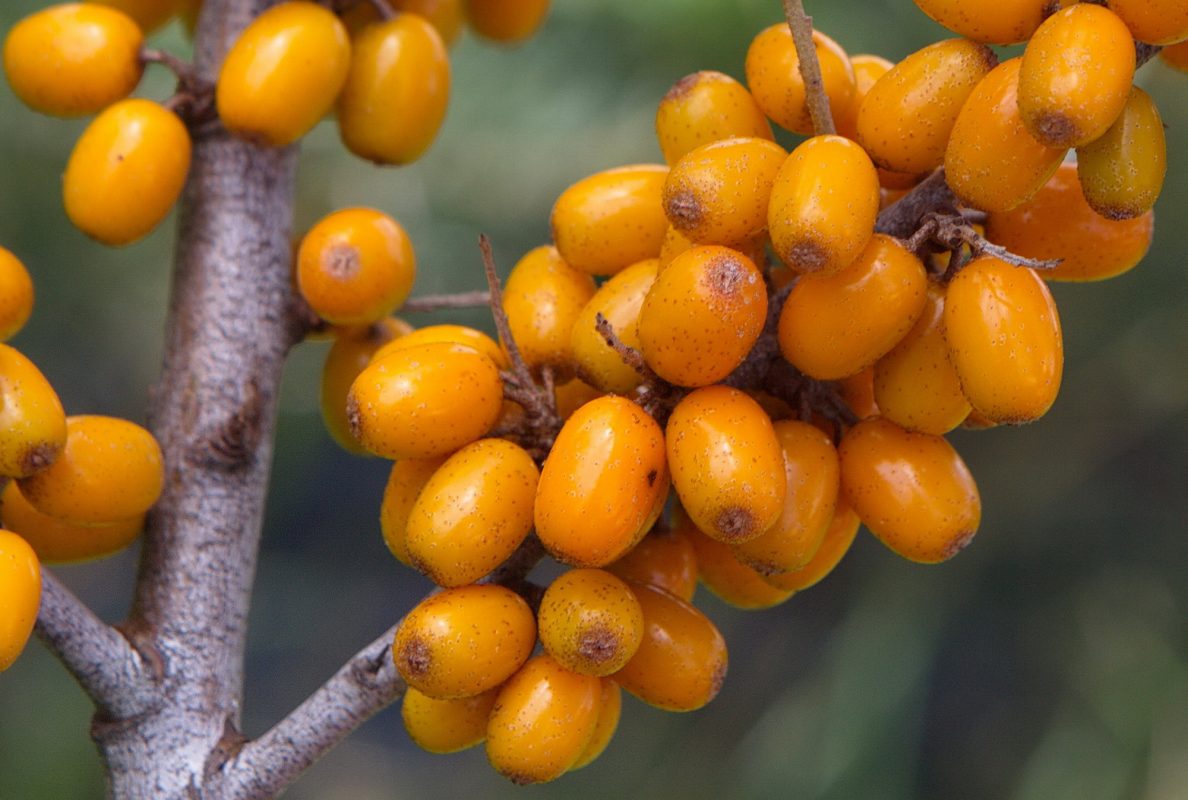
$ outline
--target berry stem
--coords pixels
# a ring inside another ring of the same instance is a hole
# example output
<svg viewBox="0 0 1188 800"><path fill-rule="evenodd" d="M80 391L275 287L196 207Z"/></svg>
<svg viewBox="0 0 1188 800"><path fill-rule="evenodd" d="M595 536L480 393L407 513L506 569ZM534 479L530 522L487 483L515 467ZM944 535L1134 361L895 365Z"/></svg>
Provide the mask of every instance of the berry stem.
<svg viewBox="0 0 1188 800"><path fill-rule="evenodd" d="M490 305L491 295L488 290L476 291L452 294L427 295L410 299L401 307L402 311L410 313L425 313L446 310L482 307Z"/></svg>
<svg viewBox="0 0 1188 800"><path fill-rule="evenodd" d="M812 36L813 30L812 19L806 14L802 0L784 0L783 5L785 16L790 29L799 60L799 69L805 86L806 100L816 135L835 134L836 130L830 110L830 103L824 85L820 66Z"/></svg>
<svg viewBox="0 0 1188 800"><path fill-rule="evenodd" d="M390 20L395 18L399 14L393 8L387 0L368 0L383 20Z"/></svg>

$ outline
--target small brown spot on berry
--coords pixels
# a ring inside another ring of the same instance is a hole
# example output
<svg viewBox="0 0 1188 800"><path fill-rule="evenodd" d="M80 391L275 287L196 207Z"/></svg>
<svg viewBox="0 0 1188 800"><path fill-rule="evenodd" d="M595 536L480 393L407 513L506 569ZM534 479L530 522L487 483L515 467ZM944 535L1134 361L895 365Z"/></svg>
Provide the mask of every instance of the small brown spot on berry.
<svg viewBox="0 0 1188 800"><path fill-rule="evenodd" d="M739 260L729 255L723 255L715 258L708 268L707 277L710 290L722 296L730 296L735 293L746 279L748 272Z"/></svg>
<svg viewBox="0 0 1188 800"><path fill-rule="evenodd" d="M658 472L656 469L652 469L647 473L646 478L649 487L653 487L658 477Z"/></svg>
<svg viewBox="0 0 1188 800"><path fill-rule="evenodd" d="M1078 135L1078 129L1074 122L1063 114L1056 112L1050 112L1042 115L1036 120L1036 127L1039 139L1046 145L1050 147L1071 147Z"/></svg>
<svg viewBox="0 0 1188 800"><path fill-rule="evenodd" d="M360 256L357 248L347 244L336 244L325 251L321 259L322 267L330 277L339 280L346 280L355 276L360 268Z"/></svg>
<svg viewBox="0 0 1188 800"><path fill-rule="evenodd" d="M29 447L19 461L21 468L26 475L31 475L48 467L56 460L60 452L59 448L50 443L42 442Z"/></svg>
<svg viewBox="0 0 1188 800"><path fill-rule="evenodd" d="M728 507L720 512L714 520L714 528L727 540L740 541L748 538L755 533L756 522L752 514L746 509L739 507Z"/></svg>
<svg viewBox="0 0 1188 800"><path fill-rule="evenodd" d="M665 198L665 211L666 215L675 228L683 232L694 229L701 224L704 214L704 208L692 191L688 190L679 190Z"/></svg>
<svg viewBox="0 0 1188 800"><path fill-rule="evenodd" d="M788 250L785 260L790 268L802 272L816 272L823 268L828 260L827 254L824 248L816 242L811 240L801 240Z"/></svg>
<svg viewBox="0 0 1188 800"><path fill-rule="evenodd" d="M588 663L596 665L603 664L615 657L619 642L613 632L601 626L585 632L578 641L577 654Z"/></svg>
<svg viewBox="0 0 1188 800"><path fill-rule="evenodd" d="M720 691L726 678L728 668L728 664L725 660L715 669L711 678L710 693L707 702L713 699Z"/></svg>
<svg viewBox="0 0 1188 800"><path fill-rule="evenodd" d="M357 440L361 438L362 432L362 417L357 399L353 394L349 394L347 399L346 410L346 416L352 436Z"/></svg>
<svg viewBox="0 0 1188 800"><path fill-rule="evenodd" d="M699 73L694 73L680 78L668 91L662 100L666 101L677 100L690 92L697 84L700 78Z"/></svg>
<svg viewBox="0 0 1188 800"><path fill-rule="evenodd" d="M396 664L401 674L418 679L428 674L432 666L432 655L429 645L418 636L414 636L407 640L396 654Z"/></svg>

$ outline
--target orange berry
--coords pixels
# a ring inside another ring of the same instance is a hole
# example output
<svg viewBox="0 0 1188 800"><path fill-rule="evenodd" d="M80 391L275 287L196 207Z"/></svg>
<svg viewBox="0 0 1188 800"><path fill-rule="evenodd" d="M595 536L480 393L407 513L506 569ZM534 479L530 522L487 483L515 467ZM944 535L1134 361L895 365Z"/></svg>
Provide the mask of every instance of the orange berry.
<svg viewBox="0 0 1188 800"><path fill-rule="evenodd" d="M928 434L908 432L888 420L878 417L861 421L846 433L839 448L843 493L848 502L871 532L890 549L907 559L923 563L937 563L952 557L972 540L980 521L981 505L977 487L964 462L944 438Z"/></svg>
<svg viewBox="0 0 1188 800"><path fill-rule="evenodd" d="M461 0L388 0L391 7L398 12L409 12L425 19L434 27L445 45L450 46L456 40L462 29L465 19ZM353 38L368 26L380 22L381 19L375 5L367 0L360 1L339 15Z"/></svg>
<svg viewBox="0 0 1188 800"><path fill-rule="evenodd" d="M552 781L575 765L590 744L598 727L603 689L600 678L569 672L548 655L539 655L530 660L501 688L488 724L486 749L489 762L500 774L520 785Z"/></svg>
<svg viewBox="0 0 1188 800"><path fill-rule="evenodd" d="M299 290L314 312L329 322L345 325L367 325L385 317L403 303L411 291L416 273L416 259L412 244L402 226L383 212L367 208L348 208L330 214L320 220L303 238L297 255L297 278Z"/></svg>
<svg viewBox="0 0 1188 800"><path fill-rule="evenodd" d="M687 536L675 528L657 526L624 556L606 567L607 571L625 580L657 586L690 603L697 587L698 570L695 552Z"/></svg>
<svg viewBox="0 0 1188 800"><path fill-rule="evenodd" d="M33 363L21 353L8 345L0 344L0 476L20 478L31 475L49 466L60 454L65 445L67 432L66 417L60 401L52 386Z"/></svg>
<svg viewBox="0 0 1188 800"><path fill-rule="evenodd" d="M614 675L614 680L629 692L650 705L672 711L691 711L701 708L716 696L725 679L728 663L726 644L721 634L709 619L693 606L662 589L642 584L634 584L630 586L636 595L644 615L644 637L636 653L623 669Z"/></svg>
<svg viewBox="0 0 1188 800"><path fill-rule="evenodd" d="M867 94L857 114L856 128L857 139L877 165L885 169L905 173L920 173L934 169L942 164L948 139L962 106L974 88L997 63L997 58L989 47L964 39L949 39L928 46L908 56L877 81Z"/></svg>
<svg viewBox="0 0 1188 800"><path fill-rule="evenodd" d="M623 555L645 535L661 511L670 485L665 458L664 436L658 424L635 404L624 398L606 395L581 407L565 422L542 469L535 505L536 533L548 551L560 561L577 566L596 567L606 565Z"/></svg>
<svg viewBox="0 0 1188 800"><path fill-rule="evenodd" d="M288 145L306 134L331 110L346 80L351 60L351 44L345 28L334 14L321 5L303 0L294 0L273 6L262 13L242 32L224 59L216 86L216 100L219 117L227 129L241 136L275 147Z"/></svg>
<svg viewBox="0 0 1188 800"><path fill-rule="evenodd" d="M1027 130L1020 115L1018 100L1018 79L1022 58L1014 58L1000 64L978 83L963 105L952 130L945 154L944 164L947 183L963 202L985 211L995 212L1008 210L1026 201L1049 179L1064 158L1066 149L1047 147L1036 140Z"/></svg>
<svg viewBox="0 0 1188 800"><path fill-rule="evenodd" d="M700 71L681 78L671 87L659 104L655 124L658 140L666 162L673 165L687 153L700 146L728 138L748 137L772 140L773 136L770 124L746 88L732 77L716 71Z"/></svg>
<svg viewBox="0 0 1188 800"><path fill-rule="evenodd" d="M189 171L192 147L188 131L176 114L149 100L127 99L110 106L91 122L77 142L70 156L63 180L63 193L66 212L73 224L89 236L107 245L127 245L147 235L168 215L183 188Z"/></svg>
<svg viewBox="0 0 1188 800"><path fill-rule="evenodd" d="M517 445L504 439L481 439L450 456L425 484L418 494L408 515L405 544L411 564L440 586L459 586L475 582L507 560L532 529L533 505L540 473L530 455Z"/></svg>
<svg viewBox="0 0 1188 800"><path fill-rule="evenodd" d="M797 570L809 562L819 547L833 517L839 489L839 471L837 451L830 436L809 423L793 420L775 422L773 427L783 453L786 487L786 497L780 516L774 525L756 538L733 546L735 558L763 575Z"/></svg>
<svg viewBox="0 0 1188 800"><path fill-rule="evenodd" d="M34 301L34 286L31 278L23 263L12 253L0 246L0 342L8 340L22 329L32 312Z"/></svg>
<svg viewBox="0 0 1188 800"><path fill-rule="evenodd" d="M69 3L52 6L22 19L9 31L4 44L4 71L15 94L30 108L53 116L75 116L97 113L107 106L128 96L139 83L143 70L140 53L144 37L138 25L123 12L91 4Z"/></svg>
<svg viewBox="0 0 1188 800"><path fill-rule="evenodd" d="M870 367L853 375L838 379L837 384L839 394L856 416L863 418L879 414L879 409L875 400L874 391L874 368Z"/></svg>
<svg viewBox="0 0 1188 800"><path fill-rule="evenodd" d="M1122 19L1130 30L1135 39L1152 44L1163 45L1172 44L1188 39L1188 7L1180 0L1109 0L1105 5Z"/></svg>
<svg viewBox="0 0 1188 800"><path fill-rule="evenodd" d="M762 332L767 315L767 292L761 273L751 260L736 250L719 246L698 246L679 255L657 278L645 297L640 313L638 331L640 346L648 365L664 379L681 386L703 386L723 379L742 363Z"/></svg>
<svg viewBox="0 0 1188 800"><path fill-rule="evenodd" d="M972 407L995 422L1016 424L1036 420L1050 408L1059 391L1063 365L1063 349L1060 323L1056 305L1046 285L1033 270L1013 266L987 255L968 263L948 285L943 312L944 335L963 390Z"/></svg>
<svg viewBox="0 0 1188 800"><path fill-rule="evenodd" d="M570 767L570 771L580 769L598 758L609 744L617 728L621 713L622 693L618 684L611 678L602 678L601 683L601 696L599 702L599 712L597 725L590 741L575 763Z"/></svg>
<svg viewBox="0 0 1188 800"><path fill-rule="evenodd" d="M779 590L766 583L759 573L739 560L732 547L710 538L695 528L690 521L679 528L687 535L695 550L699 575L702 583L715 595L728 604L740 608L751 610L774 607L791 597L792 592Z"/></svg>
<svg viewBox="0 0 1188 800"><path fill-rule="evenodd" d="M532 36L543 24L549 12L550 0L465 0L466 15L471 27L479 36L505 44L515 44Z"/></svg>
<svg viewBox="0 0 1188 800"><path fill-rule="evenodd" d="M778 331L779 344L784 357L801 371L815 378L829 380L853 375L870 366L894 347L911 329L923 312L927 291L927 278L922 262L892 237L877 233L855 261L840 272L831 275L803 277L792 290L781 312Z"/></svg>
<svg viewBox="0 0 1188 800"><path fill-rule="evenodd" d="M144 522L143 515L109 524L83 526L60 520L42 513L32 506L21 494L16 483L10 483L3 491L0 501L0 520L5 528L16 533L25 539L43 563L71 563L106 557L125 548L141 534Z"/></svg>
<svg viewBox="0 0 1188 800"><path fill-rule="evenodd" d="M1042 143L1050 147L1075 147L1098 139L1120 114L1129 94L1135 71L1135 44L1124 23L1109 10L1093 4L1078 3L1053 15L1042 24L1028 43L1019 72L1018 99L1020 115L1029 132Z"/></svg>
<svg viewBox="0 0 1188 800"><path fill-rule="evenodd" d="M590 275L571 268L553 246L541 246L530 251L520 259L510 273L503 291L503 306L512 336L526 364L533 370L548 366L562 376L571 375L575 366L570 335L582 310L594 295L596 287Z"/></svg>
<svg viewBox="0 0 1188 800"><path fill-rule="evenodd" d="M598 390L579 379L575 378L567 382L556 386L554 392L557 414L562 420L566 420L587 403L603 395L603 392Z"/></svg>
<svg viewBox="0 0 1188 800"><path fill-rule="evenodd" d="M409 517L415 502L425 486L445 461L444 457L427 459L404 459L393 463L381 502L380 514L381 532L390 552L403 564L413 566L407 546Z"/></svg>
<svg viewBox="0 0 1188 800"><path fill-rule="evenodd" d="M648 259L626 268L605 282L582 309L572 327L570 338L570 348L579 373L594 386L606 392L626 394L640 384L642 378L632 367L628 366L597 329L597 316L601 314L610 324L621 342L638 350L640 346L638 327L644 299L656 280L659 263L658 259Z"/></svg>
<svg viewBox="0 0 1188 800"><path fill-rule="evenodd" d="M478 351L502 369L507 366L507 358L499 344L487 334L473 328L452 324L439 324L416 329L411 329L382 345L372 356L372 360L379 360L394 352L429 343L453 343L470 347Z"/></svg>
<svg viewBox="0 0 1188 800"><path fill-rule="evenodd" d="M1138 264L1148 251L1153 237L1154 218L1152 210L1126 220L1109 220L1094 211L1084 198L1075 162L1065 162L1039 192L1028 202L1008 212L989 214L986 225L987 238L1018 255L1041 260L1061 259L1057 267L1036 271L1046 281L1095 281L1123 274Z"/></svg>
<svg viewBox="0 0 1188 800"><path fill-rule="evenodd" d="M364 28L351 43L349 70L337 102L337 119L341 138L346 147L357 156L382 165L402 165L416 160L427 151L435 139L446 114L451 81L449 60L445 44L437 30L429 21L414 13L398 13L396 17Z"/></svg>
<svg viewBox="0 0 1188 800"><path fill-rule="evenodd" d="M924 13L943 26L974 41L992 44L1011 44L1027 40L1043 21L1051 4L1050 0L915 0L916 4Z"/></svg>
<svg viewBox="0 0 1188 800"><path fill-rule="evenodd" d="M132 19L146 33L151 32L165 24L179 11L180 0L86 0L86 4L95 4L108 7L122 12Z"/></svg>
<svg viewBox="0 0 1188 800"><path fill-rule="evenodd" d="M336 442L347 451L361 455L369 453L354 438L346 412L348 391L355 380L385 343L407 334L412 329L407 323L396 318L388 318L360 329L348 329L339 332L327 354L323 367L320 390L320 404L323 420L328 431Z"/></svg>
<svg viewBox="0 0 1188 800"><path fill-rule="evenodd" d="M1161 49L1159 55L1162 61L1172 68L1181 72L1188 72L1188 39L1186 41L1171 45L1165 46Z"/></svg>
<svg viewBox="0 0 1188 800"><path fill-rule="evenodd" d="M399 351L369 365L352 384L347 396L347 414L353 436L368 451L391 459L435 457L448 454L484 436L496 424L502 409L502 383L498 367L474 348L440 341Z"/></svg>
<svg viewBox="0 0 1188 800"><path fill-rule="evenodd" d="M21 654L34 627L39 610L41 593L41 572L37 556L27 542L15 533L0 529L0 609L4 609L0 616L0 672L8 669Z"/></svg>
<svg viewBox="0 0 1188 800"><path fill-rule="evenodd" d="M909 430L939 435L954 429L967 417L971 407L963 394L958 374L950 359L949 348L944 335L944 289L932 283L928 288L924 310L914 326L894 348L877 362L874 371L873 391L878 410L884 417Z"/></svg>
<svg viewBox="0 0 1188 800"><path fill-rule="evenodd" d="M762 577L773 587L787 591L799 591L813 586L830 573L847 553L855 538L860 525L860 518L846 503L843 497L839 497L834 516L817 552L807 564L798 570Z"/></svg>
<svg viewBox="0 0 1188 800"><path fill-rule="evenodd" d="M448 589L425 598L402 620L396 631L392 651L397 669L409 685L432 698L449 699L474 696L497 687L518 671L531 654L536 635L535 620L526 602L512 591L501 586L485 584Z"/></svg>
<svg viewBox="0 0 1188 800"><path fill-rule="evenodd" d="M838 121L838 134L857 141L856 125L858 113L863 99L878 79L893 67L892 62L880 56L867 54L851 56L850 61L855 73L855 92L850 104Z"/></svg>
<svg viewBox="0 0 1188 800"><path fill-rule="evenodd" d="M672 471L673 483L683 507L699 529L711 537L730 544L736 544L759 536L779 520L787 496L783 453L771 422L759 404L743 392L720 385L698 389L680 401L670 417L666 431L669 467Z"/></svg>
<svg viewBox="0 0 1188 800"><path fill-rule="evenodd" d="M431 753L444 754L458 752L475 746L485 741L488 721L497 698L499 689L495 688L474 696L454 699L436 699L424 694L413 687L408 687L404 695L401 711L403 723L411 739L421 748Z"/></svg>
<svg viewBox="0 0 1188 800"><path fill-rule="evenodd" d="M546 589L538 611L538 634L544 649L566 669L585 675L605 676L617 671L633 656L643 636L643 615L638 602L627 584L609 572L597 569L575 569L562 574Z"/></svg>
<svg viewBox="0 0 1188 800"><path fill-rule="evenodd" d="M1166 173L1167 152L1163 123L1154 101L1141 89L1133 87L1121 114L1105 134L1077 150L1079 176L1086 201L1098 213L1111 221L1138 217L1152 208L1161 191Z"/></svg>
<svg viewBox="0 0 1188 800"><path fill-rule="evenodd" d="M805 135L813 134L812 120L806 102L806 93L799 67L799 61L788 24L778 23L763 30L752 40L747 53L745 65L746 80L756 102L766 115L785 129ZM833 39L814 29L812 35L834 124L846 113L854 95L855 76L847 54Z"/></svg>
<svg viewBox="0 0 1188 800"><path fill-rule="evenodd" d="M857 143L843 137L827 135L810 138L795 148L781 167L773 185L768 214L768 227L775 253L787 266L798 272L826 274L838 272L857 258L871 237L879 207L880 192L877 172L869 157Z"/></svg>
<svg viewBox="0 0 1188 800"><path fill-rule="evenodd" d="M668 225L660 197L669 168L662 165L641 164L610 169L587 177L568 187L558 198L552 209L550 223L554 242L564 261L575 269L595 275L612 275L633 264L658 255Z"/></svg>

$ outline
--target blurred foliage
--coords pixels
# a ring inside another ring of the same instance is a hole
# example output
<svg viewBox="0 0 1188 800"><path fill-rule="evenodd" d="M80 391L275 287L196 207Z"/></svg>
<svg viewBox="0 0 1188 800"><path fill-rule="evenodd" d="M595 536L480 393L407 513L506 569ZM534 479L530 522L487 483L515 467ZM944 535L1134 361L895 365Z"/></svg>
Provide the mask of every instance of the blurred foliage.
<svg viewBox="0 0 1188 800"><path fill-rule="evenodd" d="M980 482L986 514L975 544L944 567L916 566L896 558L865 534L830 580L773 611L743 614L704 596L698 601L724 630L734 657L726 687L714 704L696 714L672 716L629 700L619 734L599 762L546 788L514 788L487 768L481 749L453 757L423 755L406 739L396 707L386 711L318 765L287 794L294 798L602 797L1093 800L1188 797L1188 280L1183 266L1188 248L1188 79L1154 63L1140 77L1165 114L1172 154L1153 252L1138 270L1103 285L1058 285L1068 360L1062 397L1045 420L1027 427L954 436ZM739 77L749 38L779 18L779 0L560 0L540 36L511 51L465 38L453 50L455 97L441 138L422 163L383 171L349 158L325 125L305 145L300 178L299 226L343 205L373 204L398 216L417 243L421 293L478 288L482 281L475 237L488 232L505 272L520 254L547 239L550 204L564 186L595 169L660 158L651 130L655 103L674 80L697 69L716 68ZM376 514L388 464L342 454L321 429L316 386L326 343L299 347L287 372L249 653L245 729L258 735L402 613L427 589L424 581L399 568L381 544ZM172 226L123 251L95 247L69 226L61 210L58 177L83 122L43 119L22 108L4 85L0 90L0 241L27 261L38 285L38 312L15 343L43 367L72 411L141 417L160 359ZM0 678L0 799L101 797L102 771L87 734L90 712L85 698L39 645ZM895 59L945 35L907 0L808 2L818 24L852 53L873 52ZM105 562L56 570L105 617L123 618L135 569L134 551ZM40 5L31 0L7 0L0 8L0 30ZM168 76L153 68L141 91L159 99L170 93ZM159 33L156 43L182 53L188 45L178 25ZM460 317L490 328L478 311Z"/></svg>

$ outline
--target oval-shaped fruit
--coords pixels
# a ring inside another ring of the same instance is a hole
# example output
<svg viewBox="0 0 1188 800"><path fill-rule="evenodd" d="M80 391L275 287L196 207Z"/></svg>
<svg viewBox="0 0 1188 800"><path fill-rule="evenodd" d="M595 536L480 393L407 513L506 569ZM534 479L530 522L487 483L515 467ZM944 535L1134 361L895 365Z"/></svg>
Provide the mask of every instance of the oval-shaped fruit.
<svg viewBox="0 0 1188 800"><path fill-rule="evenodd" d="M1035 272L985 255L967 264L948 285L944 308L944 335L964 393L974 409L995 422L1016 424L1033 421L1043 415L1055 400L1060 387L1063 365L1063 350L1061 328L1056 306L1048 288Z"/></svg>
<svg viewBox="0 0 1188 800"><path fill-rule="evenodd" d="M20 331L32 313L34 301L34 284L23 263L13 253L0 246L0 342L6 341Z"/></svg>
<svg viewBox="0 0 1188 800"><path fill-rule="evenodd" d="M691 602L696 590L698 575L696 555L690 542L683 532L671 527L658 525L633 548L621 558L606 567L607 571L625 580L657 586L664 589L683 600Z"/></svg>
<svg viewBox="0 0 1188 800"><path fill-rule="evenodd" d="M1188 72L1188 40L1176 44L1163 47L1159 54L1160 59L1168 66L1181 72Z"/></svg>
<svg viewBox="0 0 1188 800"><path fill-rule="evenodd" d="M806 103L806 92L799 66L799 59L787 23L778 23L761 31L752 41L748 49L745 65L746 80L757 104L770 119L788 130L805 135L814 134L811 116ZM814 29L812 36L834 123L846 112L854 94L855 76L846 53L833 39Z"/></svg>
<svg viewBox="0 0 1188 800"><path fill-rule="evenodd" d="M621 714L622 693L618 684L611 678L603 678L601 682L601 696L599 702L599 712L597 725L589 743L576 762L570 767L570 771L580 769L598 758L609 744L617 728Z"/></svg>
<svg viewBox="0 0 1188 800"><path fill-rule="evenodd" d="M818 379L831 380L853 375L868 367L893 348L909 331L923 312L927 293L927 278L922 262L892 237L877 233L854 262L836 274L803 277L792 290L781 312L778 331L779 346L785 358L804 373Z"/></svg>
<svg viewBox="0 0 1188 800"><path fill-rule="evenodd" d="M404 695L401 711L403 723L411 739L421 748L431 753L444 754L458 752L480 744L485 740L489 717L498 696L498 687L475 696L455 699L436 699L422 693L414 688L408 687Z"/></svg>
<svg viewBox="0 0 1188 800"><path fill-rule="evenodd" d="M767 317L767 293L762 274L751 260L736 250L719 246L698 246L679 255L659 275L645 297L640 313L638 331L641 350L649 366L664 379L681 386L703 386L722 380L743 362L762 332Z"/></svg>
<svg viewBox="0 0 1188 800"><path fill-rule="evenodd" d="M554 246L541 246L530 251L518 261L510 273L503 291L503 304L511 334L526 364L534 370L548 366L561 376L571 375L574 367L571 336L574 325L583 309L595 293L594 279L588 274L571 268L561 257Z"/></svg>
<svg viewBox="0 0 1188 800"><path fill-rule="evenodd" d="M605 318L621 342L638 350L640 346L638 329L641 310L646 296L656 279L659 263L657 259L647 259L623 270L605 282L582 309L573 325L570 336L570 347L577 370L586 380L602 391L625 394L640 384L642 378L607 342L596 326L599 314Z"/></svg>
<svg viewBox="0 0 1188 800"><path fill-rule="evenodd" d="M1141 215L1152 208L1161 191L1166 173L1167 153L1163 123L1154 101L1141 89L1133 87L1121 114L1105 134L1077 150L1079 176L1085 199L1096 212L1110 220L1130 219Z"/></svg>
<svg viewBox="0 0 1188 800"><path fill-rule="evenodd" d="M122 12L131 18L146 33L152 32L166 23L179 11L179 5L185 0L85 0L88 4L92 3L109 7Z"/></svg>
<svg viewBox="0 0 1188 800"><path fill-rule="evenodd" d="M437 30L429 21L414 13L399 13L394 18L364 28L351 43L350 68L338 99L337 116L340 134L345 146L358 156L379 164L401 165L414 161L426 152L436 137L446 113L451 83L449 59L445 44Z"/></svg>
<svg viewBox="0 0 1188 800"><path fill-rule="evenodd" d="M440 586L460 586L477 581L505 561L530 532L533 522L533 505L539 474L533 458L522 448L506 440L493 438L478 441L463 448L449 458L420 490L409 514L405 544L411 564Z"/></svg>
<svg viewBox="0 0 1188 800"><path fill-rule="evenodd" d="M848 502L869 530L890 549L907 559L923 563L937 563L951 558L971 541L977 530L981 514L980 496L968 468L950 444L942 437L906 431L888 420L876 417L861 421L845 433L839 448L843 492Z"/></svg>
<svg viewBox="0 0 1188 800"><path fill-rule="evenodd" d="M409 12L425 19L433 26L447 47L453 44L463 28L465 21L462 0L388 0L390 6L397 12ZM340 13L340 17L353 39L368 26L381 22L381 18L375 5L365 0L356 3L344 12Z"/></svg>
<svg viewBox="0 0 1188 800"><path fill-rule="evenodd" d="M916 4L924 13L943 26L974 41L992 44L1010 44L1024 41L1030 37L1041 24L1052 5L1051 0L915 0Z"/></svg>
<svg viewBox="0 0 1188 800"><path fill-rule="evenodd" d="M435 457L448 454L484 436L495 424L501 414L503 389L498 367L474 348L440 341L398 351L369 365L352 384L347 396L347 414L353 436L368 451L391 459Z"/></svg>
<svg viewBox="0 0 1188 800"><path fill-rule="evenodd" d="M658 141L666 162L671 165L693 149L719 140L737 137L749 137L771 140L773 136L770 124L746 88L732 77L716 71L700 71L681 78L671 87L659 104L655 124Z"/></svg>
<svg viewBox="0 0 1188 800"><path fill-rule="evenodd" d="M964 102L977 84L997 63L997 58L988 46L965 39L950 39L932 44L908 56L878 80L866 95L857 113L856 129L858 141L878 166L888 170L911 173L927 172L942 164L950 133Z"/></svg>
<svg viewBox="0 0 1188 800"><path fill-rule="evenodd" d="M666 431L669 467L672 471L674 487L684 508L699 529L711 537L730 544L736 544L757 537L778 521L785 502L786 484L783 454L770 420L757 402L739 390L719 385L696 390L680 401L670 417Z"/></svg>
<svg viewBox="0 0 1188 800"><path fill-rule="evenodd" d="M857 141L856 127L859 110L863 100L875 83L894 66L890 61L880 56L868 54L859 54L851 57L851 64L855 73L855 90L853 98L844 115L839 118L837 129L838 134Z"/></svg>
<svg viewBox="0 0 1188 800"><path fill-rule="evenodd" d="M547 654L532 659L501 688L488 724L486 749L490 764L501 774L520 785L551 781L572 767L585 752L597 730L602 696L602 683L599 678L575 673L565 669Z"/></svg>
<svg viewBox="0 0 1188 800"><path fill-rule="evenodd" d="M244 30L226 55L216 84L216 101L219 117L227 129L243 137L275 147L285 146L301 138L331 110L346 80L351 58L351 45L346 29L335 15L323 6L304 0L294 0L273 6L261 14Z"/></svg>
<svg viewBox="0 0 1188 800"><path fill-rule="evenodd" d="M860 518L846 503L843 497L839 498L833 519L817 552L809 562L799 570L766 576L762 576L764 580L777 589L788 591L799 591L813 586L830 573L847 553L855 538L860 525Z"/></svg>
<svg viewBox="0 0 1188 800"><path fill-rule="evenodd" d="M130 519L104 525L78 525L51 517L38 511L22 496L16 483L11 483L4 489L0 502L0 521L3 527L16 533L28 542L43 563L71 563L106 557L123 549L138 537L143 530L144 516L140 515Z"/></svg>
<svg viewBox="0 0 1188 800"><path fill-rule="evenodd" d="M475 33L487 39L506 44L515 44L532 36L546 20L552 0L465 0L465 9L468 22Z"/></svg>
<svg viewBox="0 0 1188 800"><path fill-rule="evenodd" d="M595 275L612 275L632 264L658 255L668 224L662 207L661 194L669 167L661 165L641 164L606 170L584 178L562 192L553 207L550 219L553 240L564 261L575 269Z"/></svg>
<svg viewBox="0 0 1188 800"><path fill-rule="evenodd" d="M721 634L711 621L695 607L659 588L633 583L632 588L640 604L644 617L644 637L635 655L613 678L623 688L650 705L670 711L691 711L701 708L716 696L725 679L728 663L726 644Z"/></svg>
<svg viewBox="0 0 1188 800"><path fill-rule="evenodd" d="M856 259L872 236L879 207L880 188L876 169L864 150L854 142L839 136L827 135L810 138L795 148L781 167L773 186L768 213L768 229L776 255L790 268L800 273L828 274L838 272Z"/></svg>
<svg viewBox="0 0 1188 800"><path fill-rule="evenodd" d="M702 533L687 519L676 523L681 531L686 534L696 552L698 572L702 583L714 594L725 602L736 607L750 610L773 607L792 597L792 592L779 590L767 583L759 573L738 560L732 547L711 538Z"/></svg>
<svg viewBox="0 0 1188 800"><path fill-rule="evenodd" d="M50 7L26 17L11 28L4 42L4 71L15 94L29 107L46 114L65 117L92 114L129 95L139 83L143 70L140 53L144 38L140 28L127 15L116 10L88 3L68 3Z"/></svg>
<svg viewBox="0 0 1188 800"><path fill-rule="evenodd" d="M1160 45L1172 44L1188 39L1188 7L1180 0L1109 0L1104 4L1123 20L1135 38L1143 42Z"/></svg>
<svg viewBox="0 0 1188 800"><path fill-rule="evenodd" d="M580 408L589 402L605 394L579 379L575 378L555 387L554 394L557 414L562 421L567 420Z"/></svg>
<svg viewBox="0 0 1188 800"><path fill-rule="evenodd" d="M8 669L16 660L23 650L33 629L39 611L41 592L41 574L39 562L32 548L18 535L10 531L0 529L0 611L0 672Z"/></svg>
<svg viewBox="0 0 1188 800"><path fill-rule="evenodd" d="M354 438L346 412L348 391L355 380L385 344L411 331L411 326L397 318L389 318L363 328L339 330L324 362L320 388L320 404L323 420L328 431L336 442L347 451L360 455L369 454Z"/></svg>
<svg viewBox="0 0 1188 800"><path fill-rule="evenodd" d="M402 620L395 634L392 652L397 669L408 684L434 699L449 699L474 696L497 687L518 671L530 655L536 639L536 624L531 610L520 596L501 586L485 584L452 588L427 597Z"/></svg>
<svg viewBox="0 0 1188 800"><path fill-rule="evenodd" d="M407 545L409 516L421 491L445 461L445 457L426 459L404 459L393 463L381 502L380 514L381 532L390 552L402 563L413 567Z"/></svg>
<svg viewBox="0 0 1188 800"><path fill-rule="evenodd" d="M72 223L89 236L107 245L127 245L147 235L168 215L183 188L189 171L192 147L188 131L176 114L149 100L127 99L110 106L91 122L75 145L68 162L63 180L64 207Z"/></svg>
<svg viewBox="0 0 1188 800"><path fill-rule="evenodd" d="M19 478L31 475L49 466L60 454L65 445L67 432L66 417L61 403L54 389L40 371L27 357L8 345L0 344L0 476Z"/></svg>
<svg viewBox="0 0 1188 800"><path fill-rule="evenodd" d="M543 648L565 668L585 675L606 676L619 670L634 654L643 636L643 618L638 602L626 583L609 572L597 569L575 569L562 574L546 589L538 611L538 632Z"/></svg>
<svg viewBox="0 0 1188 800"><path fill-rule="evenodd" d="M505 368L507 364L506 356L500 346L491 336L476 329L465 326L452 324L439 324L411 330L389 341L376 350L372 359L379 360L394 352L429 343L453 343L470 347L480 352L501 368Z"/></svg>
<svg viewBox="0 0 1188 800"><path fill-rule="evenodd" d="M536 533L548 551L560 561L577 566L594 567L606 565L623 555L643 537L662 509L670 485L665 456L664 434L657 423L632 401L620 397L605 396L585 404L565 422L542 469L535 505Z"/></svg>

